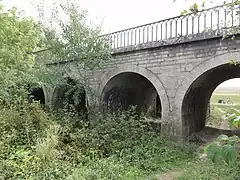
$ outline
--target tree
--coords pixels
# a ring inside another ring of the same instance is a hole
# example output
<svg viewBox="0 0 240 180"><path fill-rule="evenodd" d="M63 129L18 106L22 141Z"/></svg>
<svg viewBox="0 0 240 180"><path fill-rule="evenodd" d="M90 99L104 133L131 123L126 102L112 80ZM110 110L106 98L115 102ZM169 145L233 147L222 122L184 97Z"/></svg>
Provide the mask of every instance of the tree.
<svg viewBox="0 0 240 180"><path fill-rule="evenodd" d="M209 0L202 0L200 1L198 2L200 3L196 3L196 2L191 5L191 6L186 9L184 9L181 13L181 15L185 15L189 13L196 13L200 11L205 9L207 7L206 4L210 4L209 5L213 3L214 2L218 2L219 7L221 5L225 5L229 7L229 9L237 8L239 7L235 7L233 6L240 5L240 1L238 0L224 1L226 0L222 1L216 0L215 1ZM185 0L183 1L193 2L193 0ZM173 2L174 2L178 0L173 0ZM239 11L238 12L239 14Z"/></svg>
<svg viewBox="0 0 240 180"><path fill-rule="evenodd" d="M94 25L89 23L86 10L82 10L75 0L65 1L64 0L59 3L53 1L52 8L48 9L46 14L46 10L43 4L38 4L37 7L39 15L39 23L41 26L44 37L43 41L46 49L48 50L45 52L54 55L54 59L48 59L46 63L57 63L74 61L76 66L77 64L80 68L83 67L92 70L99 67L102 63L109 59L110 55L108 47L108 42L105 36L101 36L101 26L94 27ZM52 15L48 18L46 18L49 13Z"/></svg>
<svg viewBox="0 0 240 180"><path fill-rule="evenodd" d="M59 3L54 2L52 9L46 13L42 4L38 4L39 19L35 20L31 18L22 16L15 7L9 10L5 10L3 6L0 7L0 20L1 32L0 36L1 46L0 61L1 65L0 70L1 75L0 79L0 83L2 87L0 91L0 101L6 105L20 104L26 101L28 87L33 86L54 85L58 84L64 80L63 74L67 72L67 68L70 64L65 62L72 61L78 72L83 78L82 84L86 84L84 75L85 71L94 69L99 67L104 60L109 59L108 42L102 37L100 37L101 30L100 26L94 28L88 24L86 11L79 11L79 6L73 1L62 1ZM52 14L48 19L47 14Z"/></svg>
<svg viewBox="0 0 240 180"><path fill-rule="evenodd" d="M40 28L32 19L23 17L21 15L16 8L14 8L7 10L2 6L0 6L0 63L0 82L1 86L0 95L0 101L6 105L11 105L20 103L24 99L20 98L24 93L26 89L26 85L32 80L31 73L35 63L34 57L30 52L34 51L37 47L39 43L40 37Z"/></svg>
<svg viewBox="0 0 240 180"><path fill-rule="evenodd" d="M49 9L47 10L43 3L36 5L39 16L39 23L42 28L43 39L46 51L41 52L36 54L41 58L41 62L44 59L48 60L43 63L54 64L54 65L50 67L55 69L55 72L59 72L61 74L66 74L68 70L70 61L71 62L71 66L75 68L77 74L79 79L81 79L81 83L75 86L79 86L78 90L82 90L82 85L86 88L91 92L92 91L88 84L88 80L86 76L88 71L92 71L97 69L110 58L109 43L107 37L101 35L101 25L94 26L91 22L88 21L87 15L87 11L80 8L76 1L71 0L69 1L61 1L59 4L57 1L53 2ZM75 94L76 100L79 93L77 90ZM62 79L59 82L63 83L64 79ZM54 58L50 59L49 60L49 55ZM50 18L47 14L51 14ZM44 58L46 55L48 58ZM58 78L61 76L57 76Z"/></svg>

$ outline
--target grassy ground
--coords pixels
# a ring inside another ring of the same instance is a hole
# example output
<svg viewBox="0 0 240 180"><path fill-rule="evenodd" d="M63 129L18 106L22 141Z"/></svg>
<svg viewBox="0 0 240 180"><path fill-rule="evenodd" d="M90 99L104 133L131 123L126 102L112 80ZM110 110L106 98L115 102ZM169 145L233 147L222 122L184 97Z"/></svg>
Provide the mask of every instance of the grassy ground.
<svg viewBox="0 0 240 180"><path fill-rule="evenodd" d="M240 163L238 162L232 166L227 165L224 163L214 163L211 161L205 156L199 155L203 152L199 152L195 154L195 158L190 159L187 161L185 161L184 165L178 166L179 167L168 171L164 173L160 173L154 177L157 180L239 180L240 176ZM152 176L150 179L154 179Z"/></svg>
<svg viewBox="0 0 240 180"><path fill-rule="evenodd" d="M230 93L220 93L222 94L218 93L214 93L216 94L213 94L211 99L211 103L215 104L218 103L218 100L223 99L227 100L228 98L234 103L232 104L240 105L240 94Z"/></svg>
<svg viewBox="0 0 240 180"><path fill-rule="evenodd" d="M224 115L227 113L231 113L233 109L235 109L240 110L240 93L234 92L235 91L230 92L220 91L222 92L217 92L213 94L210 101L211 105L211 113L207 121L207 126L209 126L224 129L228 129L228 124L224 118ZM219 100L223 100L227 103L224 104L218 103Z"/></svg>
<svg viewBox="0 0 240 180"><path fill-rule="evenodd" d="M215 164L210 161L211 160L203 159L198 159L194 161L188 163L183 170L183 172L180 176L172 178L172 179L179 180L238 180L238 178L240 178L239 170L240 168L239 164L238 164L234 166L229 166L223 163Z"/></svg>

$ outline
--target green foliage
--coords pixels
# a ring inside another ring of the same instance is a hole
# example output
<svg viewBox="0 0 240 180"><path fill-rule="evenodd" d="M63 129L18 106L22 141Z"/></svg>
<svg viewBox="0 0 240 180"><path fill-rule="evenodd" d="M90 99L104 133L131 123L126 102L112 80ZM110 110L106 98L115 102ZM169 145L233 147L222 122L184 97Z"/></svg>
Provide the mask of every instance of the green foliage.
<svg viewBox="0 0 240 180"><path fill-rule="evenodd" d="M1 30L0 41L1 45L0 46L0 62L1 66L0 67L2 72L7 72L11 69L16 69L20 71L20 72L33 67L34 61L33 55L28 53L32 51L37 47L39 40L39 27L31 19L27 18L23 18L17 11L18 10L14 8L7 10L2 6L0 6L0 26Z"/></svg>
<svg viewBox="0 0 240 180"><path fill-rule="evenodd" d="M184 15L182 16L192 13L196 13L200 11L201 9L200 8L205 8L205 3L207 2L203 1L201 5L201 6L197 3L195 3L188 8L189 9L183 9L185 10L181 11L180 15Z"/></svg>
<svg viewBox="0 0 240 180"><path fill-rule="evenodd" d="M101 36L101 25L95 26L89 21L87 11L82 9L78 4L78 1L73 0L51 1L46 7L44 0L36 5L39 16L38 19L38 24L40 24L41 30L41 49L35 52L37 63L38 70L37 77L41 77L39 80L42 84L47 85L52 84L58 87L65 85L65 77L69 77L69 73L74 67L74 78L81 80L79 84L91 93L91 97L97 94L90 89L86 74L91 70L95 70L101 67L102 65L110 60L109 41L106 36ZM80 98L74 97L74 101L76 101ZM66 62L71 62L71 70L70 70L69 63ZM74 91L74 87L68 91ZM77 95L77 91L76 91L75 95Z"/></svg>
<svg viewBox="0 0 240 180"><path fill-rule="evenodd" d="M220 135L216 140L216 141L210 144L205 148L205 152L207 152L208 157L214 162L218 163L222 160L228 164L230 165L234 164L237 160L239 156L237 149L237 146L240 141L240 138L237 136L228 137L227 135Z"/></svg>
<svg viewBox="0 0 240 180"><path fill-rule="evenodd" d="M175 167L183 163L190 158L188 153L183 152L171 142L152 129L152 127L144 122L136 114L133 109L125 113L120 117L99 117L93 126L88 127L83 124L81 128L76 127L70 122L74 119L66 116L56 120L55 116L46 113L36 104L32 104L33 108L29 108L26 114L20 111L14 111L14 116L11 110L2 109L1 113L2 117L0 120L1 124L1 144L0 149L1 153L0 160L0 175L12 179L21 179L25 178L30 179L89 179L140 179L155 171L165 171ZM28 114L28 123L27 129L24 123ZM3 115L8 113L10 116Z"/></svg>
<svg viewBox="0 0 240 180"><path fill-rule="evenodd" d="M229 122L231 126L233 126L237 128L240 126L240 112L239 111L235 109L231 109L231 113L227 114L226 117Z"/></svg>
<svg viewBox="0 0 240 180"><path fill-rule="evenodd" d="M122 163L111 157L111 158L100 159L92 162L86 166L80 166L75 169L72 174L68 179L83 179L88 180L97 179L101 180L105 179L122 180L126 180L144 179L140 177L142 176L144 177L143 171L133 166L127 166Z"/></svg>
<svg viewBox="0 0 240 180"><path fill-rule="evenodd" d="M189 9L191 12L196 13L198 12L198 4L196 3L194 3Z"/></svg>
<svg viewBox="0 0 240 180"><path fill-rule="evenodd" d="M13 178L11 177L20 178L24 178L30 176L36 172L42 165L41 156L36 156L35 150L34 150L39 138L45 135L45 130L50 126L54 125L54 123L49 115L43 111L41 107L36 103L34 103L21 110L14 108L9 109L4 107L0 109L0 158L1 164L0 169L1 175L7 178Z"/></svg>
<svg viewBox="0 0 240 180"><path fill-rule="evenodd" d="M7 106L15 106L25 103L29 87L35 87L59 85L64 79L63 75L68 74L68 65L61 65L49 66L49 63L73 60L74 65L79 72L75 73L80 75L83 85L87 84L85 76L86 70L97 68L104 62L109 59L110 55L107 41L103 38L99 37L101 30L100 26L95 28L88 24L86 12L79 9L76 2L72 1L61 1L60 3L53 2L54 6L48 13L49 19L45 16L44 9L39 5L38 11L40 15L38 23L34 21L30 18L22 16L15 8L8 10L1 6L0 9L0 23L1 29L0 40L2 44L0 48L0 78L1 89L0 92L0 104ZM46 47L49 50L45 51Z"/></svg>
<svg viewBox="0 0 240 180"><path fill-rule="evenodd" d="M224 145L223 145L221 149L223 158L224 158L224 160L226 163L231 165L232 164L235 162L236 162L238 156L238 152L237 152L236 148L231 145L227 144L226 144Z"/></svg>
<svg viewBox="0 0 240 180"><path fill-rule="evenodd" d="M226 119L229 123L229 125L231 129L238 128L240 124L240 110L239 112L240 106L240 95L237 94L237 92L233 94L229 93L219 94L214 94L211 99L211 111L210 120L211 124L217 124L224 119ZM229 102L226 104L221 104L217 103L219 99L222 99L226 101L224 102Z"/></svg>
<svg viewBox="0 0 240 180"><path fill-rule="evenodd" d="M210 107L210 113L208 117L207 118L206 126L219 127L219 126L222 122L224 120L223 115L224 115L218 108L218 107L212 104Z"/></svg>
<svg viewBox="0 0 240 180"><path fill-rule="evenodd" d="M107 40L105 37L101 37L101 26L94 27L92 23L91 26L87 20L87 11L82 9L78 5L77 1L72 0L66 1L67 0L59 2L54 0L51 6L51 8L47 11L51 12L51 16L47 18L48 14L45 14L45 8L44 4L38 4L39 22L41 24L42 30L44 34L44 39L47 49L46 53L55 56L50 62L57 62L73 60L76 66L83 70L90 69L94 69L99 67L103 63L110 58L109 45ZM66 67L61 66L57 68L63 69ZM49 64L49 57L48 62Z"/></svg>
<svg viewBox="0 0 240 180"><path fill-rule="evenodd" d="M31 74L34 64L34 56L30 52L35 50L38 45L40 36L40 31L39 26L35 23L29 18L22 17L20 13L14 8L7 10L2 6L0 6L0 26L1 30L0 37L0 44L0 82L1 86L0 95L0 103L5 105L10 106L23 103L26 95L26 88L28 83L33 79Z"/></svg>
<svg viewBox="0 0 240 180"><path fill-rule="evenodd" d="M225 163L213 163L211 160L207 159L197 159L195 160L190 162L185 165L183 169L183 174L179 177L175 179L178 180L188 180L192 179L197 180L217 180L215 179L222 180L235 180L239 179L240 175L239 171L240 167L240 162L239 164L238 160L234 166L230 166Z"/></svg>
<svg viewBox="0 0 240 180"><path fill-rule="evenodd" d="M51 126L46 130L45 134L46 133L45 137L38 139L37 140L35 148L36 154L44 164L48 164L56 159L59 154L59 153L56 149L56 148L58 144L58 126Z"/></svg>
<svg viewBox="0 0 240 180"><path fill-rule="evenodd" d="M71 129L71 128L64 131L62 142L68 142L67 151L70 150L69 154L76 153L76 151L72 152L70 147L74 147L80 149L84 155L96 158L103 157L109 157L113 156L121 159L133 166L146 170L164 170L172 167L176 163L178 158L183 158L187 154L185 154L172 144L170 143L158 133L155 132L150 126L143 122L142 122L140 117L136 116L133 110L123 114L121 117L109 117L99 118L97 123L90 128L86 128L82 127L81 129L75 128Z"/></svg>
<svg viewBox="0 0 240 180"><path fill-rule="evenodd" d="M8 148L12 148L16 147L16 145L20 146L22 145L26 146L26 145L30 146L34 143L37 138L48 125L52 124L52 122L47 114L39 107L37 103L32 103L34 104L29 105L24 109L20 110L16 108L10 108L0 107L0 141L3 146L8 149ZM1 152L1 156L2 155L6 154L3 152Z"/></svg>
<svg viewBox="0 0 240 180"><path fill-rule="evenodd" d="M206 149L208 157L214 162L219 162L221 158L221 150L217 144L215 143L210 144L209 147L208 145Z"/></svg>

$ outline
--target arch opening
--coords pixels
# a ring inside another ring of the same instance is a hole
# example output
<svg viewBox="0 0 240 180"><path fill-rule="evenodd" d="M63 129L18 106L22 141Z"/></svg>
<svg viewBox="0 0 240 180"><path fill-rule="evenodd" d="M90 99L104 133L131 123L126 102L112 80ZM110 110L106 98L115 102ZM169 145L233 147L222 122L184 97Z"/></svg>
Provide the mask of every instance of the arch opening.
<svg viewBox="0 0 240 180"><path fill-rule="evenodd" d="M29 102L37 101L41 102L39 103L45 105L45 97L44 92L42 88L38 87L39 88L29 88L28 93Z"/></svg>
<svg viewBox="0 0 240 180"><path fill-rule="evenodd" d="M212 112L212 106L215 104L211 104L211 98L215 89L222 83L230 79L236 78L240 78L240 67L229 63L222 65L218 66L207 71L201 75L191 84L186 93L183 100L182 105L182 114L181 114L183 122L184 133L185 139L195 133L197 133L204 129L208 125L209 125L208 121L210 116Z"/></svg>
<svg viewBox="0 0 240 180"><path fill-rule="evenodd" d="M82 117L87 118L87 109L86 96L86 92L84 86L75 82L74 80L68 77L68 78L64 79L66 80L65 83L62 84L57 87L56 87L53 98L53 105L55 110L63 110L66 112L70 112L74 114Z"/></svg>
<svg viewBox="0 0 240 180"><path fill-rule="evenodd" d="M131 106L136 106L136 113L145 115L150 118L161 118L162 114L162 108L161 101L156 89L153 85L148 79L141 75L137 73L131 72L124 72L118 74L109 80L105 86L102 92L101 100L103 105L103 111L106 112L118 114L126 110Z"/></svg>
<svg viewBox="0 0 240 180"><path fill-rule="evenodd" d="M238 116L238 112L240 111L240 78L233 78L222 83L216 88L212 94L208 108L210 108L208 110L206 126L226 130L232 130L237 129L229 123L230 116L234 116L234 117Z"/></svg>

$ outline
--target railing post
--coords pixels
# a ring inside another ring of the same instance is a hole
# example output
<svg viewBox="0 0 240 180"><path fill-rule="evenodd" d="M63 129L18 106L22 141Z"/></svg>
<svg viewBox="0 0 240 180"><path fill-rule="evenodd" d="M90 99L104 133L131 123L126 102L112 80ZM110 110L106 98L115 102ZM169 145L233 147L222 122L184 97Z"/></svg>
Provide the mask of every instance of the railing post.
<svg viewBox="0 0 240 180"><path fill-rule="evenodd" d="M116 32L109 34L111 41L111 47L115 49L124 47L129 46L137 45L150 42L167 40L169 38L175 38L179 36L190 35L197 33L201 33L202 29L204 32L208 27L210 31L211 30L218 30L233 27L236 20L236 25L240 25L240 13L238 16L234 16L234 12L238 9L240 10L240 6L231 7L230 11L230 15L229 19L230 23L228 26L228 15L227 9L228 5L224 5L222 6L217 6L212 8L189 14L184 16L180 16L143 25ZM220 25L220 20L223 16L223 22L224 24L222 28Z"/></svg>

